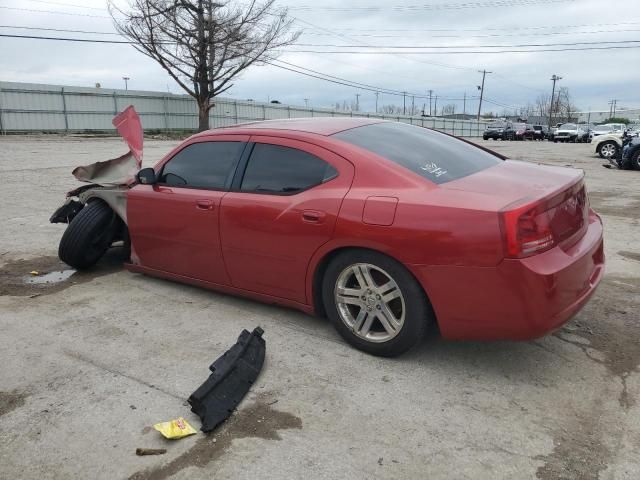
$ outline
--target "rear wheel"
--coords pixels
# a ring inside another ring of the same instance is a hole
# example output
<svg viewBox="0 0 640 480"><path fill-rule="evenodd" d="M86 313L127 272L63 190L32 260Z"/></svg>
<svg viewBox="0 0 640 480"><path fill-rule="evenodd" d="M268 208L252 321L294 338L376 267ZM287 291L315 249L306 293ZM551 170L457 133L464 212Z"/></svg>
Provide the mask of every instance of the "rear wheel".
<svg viewBox="0 0 640 480"><path fill-rule="evenodd" d="M631 156L630 160L631 164L631 168L636 170L640 170L640 149L636 149L636 150Z"/></svg>
<svg viewBox="0 0 640 480"><path fill-rule="evenodd" d="M609 159L613 158L617 155L619 146L613 141L607 141L602 144L598 147L598 152L601 158L609 160Z"/></svg>
<svg viewBox="0 0 640 480"><path fill-rule="evenodd" d="M86 269L94 265L102 256L110 246L120 226L121 220L107 204L99 200L94 200L86 205L72 220L65 231L61 239L58 253L61 260L77 270Z"/></svg>
<svg viewBox="0 0 640 480"><path fill-rule="evenodd" d="M335 257L328 266L323 279L322 290L324 306L328 316L338 331L347 342L359 349L375 355L391 357L402 354L417 344L424 336L429 324L434 321L432 312L425 295L415 278L398 262L380 253L364 250L348 250Z"/></svg>

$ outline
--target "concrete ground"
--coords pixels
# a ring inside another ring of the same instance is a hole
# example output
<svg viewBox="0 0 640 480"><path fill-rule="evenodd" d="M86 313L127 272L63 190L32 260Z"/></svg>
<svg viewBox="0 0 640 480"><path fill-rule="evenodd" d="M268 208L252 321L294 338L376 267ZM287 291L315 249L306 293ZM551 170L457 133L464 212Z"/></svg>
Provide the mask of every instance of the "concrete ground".
<svg viewBox="0 0 640 480"><path fill-rule="evenodd" d="M607 275L594 298L579 315L554 335L532 342L450 342L432 338L399 359L383 359L365 355L344 344L325 319L124 271L113 254L88 274L74 274L65 281L41 285L28 283L31 270L42 274L66 268L56 260L58 242L65 226L48 224L48 217L76 183L69 172L75 166L109 158L126 151L119 139L0 136L0 220L0 462L3 478L113 478L158 479L214 478L279 479L287 478L572 479L640 479L640 308L640 228L640 172L604 169L589 145L527 142L482 142L513 158L585 169L592 206L603 216L606 232ZM201 424L184 401L206 378L209 364L235 342L242 328L264 327L268 353L263 372L235 415L209 437L199 434L177 441L165 441L151 426L183 415L196 429ZM154 163L177 142L150 140L146 142L146 164ZM136 447L167 448L165 456L136 457Z"/></svg>

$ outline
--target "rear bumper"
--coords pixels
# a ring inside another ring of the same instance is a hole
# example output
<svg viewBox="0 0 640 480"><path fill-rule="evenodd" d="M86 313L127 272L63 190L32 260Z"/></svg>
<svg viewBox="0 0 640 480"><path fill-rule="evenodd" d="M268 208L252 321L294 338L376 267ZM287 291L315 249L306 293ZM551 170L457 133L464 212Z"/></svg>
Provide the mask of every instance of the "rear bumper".
<svg viewBox="0 0 640 480"><path fill-rule="evenodd" d="M495 340L500 339L523 340L540 337L558 328L575 315L588 301L594 293L604 273L603 230L600 218L592 213L586 234L574 245L566 250L556 247L546 252L524 259L506 259L494 267L440 266L414 265L410 266L430 297L442 336L451 339Z"/></svg>

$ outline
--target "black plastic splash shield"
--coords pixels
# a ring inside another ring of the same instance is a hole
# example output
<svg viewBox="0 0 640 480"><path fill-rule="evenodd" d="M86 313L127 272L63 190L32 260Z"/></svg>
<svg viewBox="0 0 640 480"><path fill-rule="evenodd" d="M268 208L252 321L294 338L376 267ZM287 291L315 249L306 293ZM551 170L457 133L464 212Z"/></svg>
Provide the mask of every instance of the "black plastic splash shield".
<svg viewBox="0 0 640 480"><path fill-rule="evenodd" d="M230 416L257 378L263 365L265 356L265 342L262 336L264 332L262 328L257 327L250 333L246 330L242 331L236 343L209 367L212 373L209 377L188 399L192 411L200 417L202 422L201 431L210 432Z"/></svg>

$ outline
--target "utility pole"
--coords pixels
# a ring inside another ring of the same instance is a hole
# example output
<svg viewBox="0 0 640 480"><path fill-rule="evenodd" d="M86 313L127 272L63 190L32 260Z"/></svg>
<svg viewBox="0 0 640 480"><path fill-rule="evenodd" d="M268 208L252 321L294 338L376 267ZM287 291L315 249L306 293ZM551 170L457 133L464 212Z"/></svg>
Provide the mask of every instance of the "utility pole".
<svg viewBox="0 0 640 480"><path fill-rule="evenodd" d="M432 116L432 96L433 90L430 89L428 92L429 92L429 106L430 104L429 111L429 116Z"/></svg>
<svg viewBox="0 0 640 480"><path fill-rule="evenodd" d="M416 97L412 96L411 112L411 116L413 116L415 113L415 98Z"/></svg>
<svg viewBox="0 0 640 480"><path fill-rule="evenodd" d="M376 97L375 104L375 112L378 113L378 101L379 93L377 90L375 93L375 99Z"/></svg>
<svg viewBox="0 0 640 480"><path fill-rule="evenodd" d="M587 107L589 108L588 114L587 125L589 129L590 127L589 128L590 122L591 110L591 106Z"/></svg>
<svg viewBox="0 0 640 480"><path fill-rule="evenodd" d="M434 115L437 116L437 101L438 97L436 94L434 102Z"/></svg>
<svg viewBox="0 0 640 480"><path fill-rule="evenodd" d="M362 94L355 94L356 98L356 105L355 110L358 111L359 111L359 96Z"/></svg>
<svg viewBox="0 0 640 480"><path fill-rule="evenodd" d="M552 94L550 103L549 118L549 124L548 126L550 130L552 127L553 104L554 99L556 82L562 79L563 78L555 74L550 78L553 82L552 90Z"/></svg>
<svg viewBox="0 0 640 480"><path fill-rule="evenodd" d="M464 92L463 101L463 115L466 115L466 92Z"/></svg>
<svg viewBox="0 0 640 480"><path fill-rule="evenodd" d="M308 103L309 99L308 98L304 98L305 106L305 108L308 108Z"/></svg>
<svg viewBox="0 0 640 480"><path fill-rule="evenodd" d="M403 94L403 115L406 115L406 92L402 92Z"/></svg>
<svg viewBox="0 0 640 480"><path fill-rule="evenodd" d="M483 74L481 87L480 88L481 93L480 94L479 104L477 117L477 121L481 120L480 119L482 104L484 88L486 74L488 73L492 73L492 72L484 70L480 72Z"/></svg>
<svg viewBox="0 0 640 480"><path fill-rule="evenodd" d="M615 118L616 116L616 109L617 99L613 99L610 103L611 105L610 114L610 118Z"/></svg>
<svg viewBox="0 0 640 480"><path fill-rule="evenodd" d="M125 84L125 90L128 90L128 80L130 80L130 77L126 76L123 76L122 79L124 80Z"/></svg>

